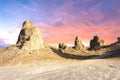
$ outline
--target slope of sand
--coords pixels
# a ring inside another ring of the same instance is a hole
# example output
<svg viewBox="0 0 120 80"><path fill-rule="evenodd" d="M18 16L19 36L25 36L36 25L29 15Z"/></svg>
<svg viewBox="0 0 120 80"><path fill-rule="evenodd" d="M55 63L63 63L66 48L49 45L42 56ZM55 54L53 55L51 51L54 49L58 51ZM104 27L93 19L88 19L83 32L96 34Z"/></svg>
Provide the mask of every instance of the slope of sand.
<svg viewBox="0 0 120 80"><path fill-rule="evenodd" d="M57 60L64 60L66 59L61 57L51 50L51 48L47 47L38 51L33 51L29 52L27 51L23 51L18 49L14 46L10 46L10 47L2 49L0 49L0 66L12 65L27 64L31 63L32 64L37 64L41 63L41 61Z"/></svg>
<svg viewBox="0 0 120 80"><path fill-rule="evenodd" d="M120 57L120 44L116 44L118 45L113 45L107 48L103 48L99 50L95 51L90 51L86 50L82 51L78 50L75 50L70 47L70 49L68 46L67 50L60 50L56 48L52 47L48 45L45 45L47 46L43 49L37 50L33 50L29 51L23 50L17 48L16 45L13 45L3 49L0 49L0 66L12 65L25 64L34 64L38 65L36 64L41 64L41 61L52 60L52 61L57 60L62 60L67 61L68 59L72 60L73 59L78 59L80 60L94 58L94 59L97 58L105 58L113 56L116 57Z"/></svg>
<svg viewBox="0 0 120 80"><path fill-rule="evenodd" d="M24 66L19 66L19 65L12 67L0 67L0 80L120 80L120 59L118 58L115 58L111 59L101 59L87 60L79 61L75 60L71 61L70 60L66 62L65 61L61 61L45 62L47 63L42 62L41 65L37 66L32 66L28 65Z"/></svg>
<svg viewBox="0 0 120 80"><path fill-rule="evenodd" d="M113 51L111 51L103 53L103 55L99 55L98 53L92 51L89 53L89 50L86 54L80 52L80 54L75 52L75 54L73 53L61 53L61 51L55 48L49 47L49 46L45 48L38 51L28 51L20 50L15 47L15 45L2 49L0 49L0 80L120 80L120 50L119 45L116 50L109 49ZM97 54L97 56L92 56L88 56L92 54L93 55L93 53ZM81 56L81 54L85 54L84 55ZM107 58L105 59L100 59L102 58ZM113 46L112 48L114 48ZM87 54L88 52L89 54Z"/></svg>

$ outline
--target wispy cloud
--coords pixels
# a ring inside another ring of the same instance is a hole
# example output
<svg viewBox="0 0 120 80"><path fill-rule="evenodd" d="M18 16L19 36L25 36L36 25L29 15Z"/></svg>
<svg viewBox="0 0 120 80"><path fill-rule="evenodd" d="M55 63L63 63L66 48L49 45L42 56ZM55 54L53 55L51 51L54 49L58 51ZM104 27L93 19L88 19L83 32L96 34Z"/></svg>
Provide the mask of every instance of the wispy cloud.
<svg viewBox="0 0 120 80"><path fill-rule="evenodd" d="M45 38L46 42L72 42L74 40L75 36L79 36L84 40L89 41L94 35L98 35L99 36L106 41L107 44L112 42L116 41L116 39L119 35L120 34L119 29L120 31L119 24L118 26L120 20L116 20L106 19L105 20L106 14L102 12L100 8L101 8L102 4L97 4L90 7L86 9L81 9L78 11L72 14L69 12L76 9L73 8L75 8L73 4L74 4L74 2L72 3L68 2L70 3L64 3L64 5L59 8L55 13L54 11L54 16L50 19L53 19L48 23L53 23L51 24L38 25L38 26L42 28L43 32L45 33L42 33L47 35L43 38ZM60 25L59 26L59 27L56 26ZM43 27L40 26L45 26ZM58 19L58 23L57 21ZM114 33L115 32L117 33ZM52 38L53 37L55 38Z"/></svg>
<svg viewBox="0 0 120 80"><path fill-rule="evenodd" d="M5 43L4 39L0 38L0 48L6 47L10 44Z"/></svg>

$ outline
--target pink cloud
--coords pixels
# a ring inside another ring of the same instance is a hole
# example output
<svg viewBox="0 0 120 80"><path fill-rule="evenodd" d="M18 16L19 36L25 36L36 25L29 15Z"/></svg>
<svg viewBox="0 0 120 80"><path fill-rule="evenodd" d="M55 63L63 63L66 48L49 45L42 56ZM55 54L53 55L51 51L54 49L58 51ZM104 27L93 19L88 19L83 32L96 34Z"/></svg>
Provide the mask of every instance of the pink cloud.
<svg viewBox="0 0 120 80"><path fill-rule="evenodd" d="M53 12L54 16L53 18L49 20L51 24L43 23L38 23L37 25L42 29L43 33L43 35L45 42L49 43L53 43L66 42L66 43L73 42L76 36L78 36L84 41L90 41L94 35L98 35L101 39L105 40L106 44L109 44L116 41L117 37L119 37L120 33L120 29L119 24L120 26L120 20L108 20L104 22L104 17L105 17L104 13L101 12L99 8L102 5L100 4L91 7L86 11L85 9L81 9L75 13L73 14L75 15L70 15L69 11L73 9L75 4L70 2L66 4L65 4L58 9L58 11ZM59 22L64 16L64 20L63 18L62 23L64 25L56 26L54 25L56 21ZM68 15L70 16L67 16Z"/></svg>
<svg viewBox="0 0 120 80"><path fill-rule="evenodd" d="M13 32L12 31L8 31L8 33L12 34Z"/></svg>
<svg viewBox="0 0 120 80"><path fill-rule="evenodd" d="M50 43L55 43L64 42L66 43L73 42L76 36L78 36L84 41L89 41L94 35L98 35L101 39L105 40L106 43L109 44L116 41L116 38L119 36L120 32L119 33L120 29L120 28L118 24L117 23L119 22L111 21L110 21L105 24L100 25L96 25L88 26L82 22L78 21L79 22L69 21L64 21L64 25L59 27L57 27L53 25L45 24L39 24L39 26L42 30L43 31L43 35L45 42Z"/></svg>

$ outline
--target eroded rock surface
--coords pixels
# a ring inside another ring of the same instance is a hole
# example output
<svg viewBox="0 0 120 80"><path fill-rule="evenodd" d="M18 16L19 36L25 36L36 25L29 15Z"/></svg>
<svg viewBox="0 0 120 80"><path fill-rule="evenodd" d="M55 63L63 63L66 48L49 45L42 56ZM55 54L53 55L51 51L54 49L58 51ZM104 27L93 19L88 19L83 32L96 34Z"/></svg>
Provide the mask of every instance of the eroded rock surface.
<svg viewBox="0 0 120 80"><path fill-rule="evenodd" d="M16 42L17 47L21 48L19 49L30 50L38 50L44 48L44 45L41 34L41 30L39 28L35 27L33 23L29 20L28 20L24 22L21 30L19 35L17 43Z"/></svg>
<svg viewBox="0 0 120 80"><path fill-rule="evenodd" d="M68 46L63 43L59 43L59 49L61 49L65 50L67 47Z"/></svg>
<svg viewBox="0 0 120 80"><path fill-rule="evenodd" d="M94 37L90 42L90 50L96 50L100 49L100 45L99 38L98 36L94 36Z"/></svg>
<svg viewBox="0 0 120 80"><path fill-rule="evenodd" d="M84 50L84 44L83 46L82 42L78 36L75 38L74 44L75 43L74 49L75 48L77 50Z"/></svg>

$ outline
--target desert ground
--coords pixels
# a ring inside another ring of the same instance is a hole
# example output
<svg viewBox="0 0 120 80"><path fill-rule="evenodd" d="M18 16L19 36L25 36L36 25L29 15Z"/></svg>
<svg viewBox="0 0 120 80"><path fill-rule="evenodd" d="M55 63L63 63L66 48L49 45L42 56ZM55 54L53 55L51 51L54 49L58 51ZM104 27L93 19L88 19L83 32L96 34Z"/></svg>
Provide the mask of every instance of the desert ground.
<svg viewBox="0 0 120 80"><path fill-rule="evenodd" d="M63 60L59 61L45 61L40 63L42 64L36 65L28 65L30 64L24 65L19 65L21 64L14 66L0 67L0 80L120 80L120 59L118 58L112 58L110 59L93 59L80 61L76 60L72 60L64 61Z"/></svg>
<svg viewBox="0 0 120 80"><path fill-rule="evenodd" d="M70 54L72 53L61 53L61 51L59 49L55 48L54 49L49 47L43 49L39 51L37 51L29 52L20 50L13 46L8 47L10 48L5 48L0 50L1 54L0 59L1 59L0 68L0 80L120 80L120 59L119 55L120 49L110 52L105 52L107 53L96 55L98 56L91 56L91 55L91 54L85 54L85 56L84 56L79 53L78 54L76 53ZM96 52L93 52L92 50L92 54ZM102 51L97 51L100 52ZM98 54L97 52L96 54Z"/></svg>

